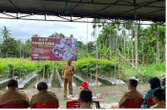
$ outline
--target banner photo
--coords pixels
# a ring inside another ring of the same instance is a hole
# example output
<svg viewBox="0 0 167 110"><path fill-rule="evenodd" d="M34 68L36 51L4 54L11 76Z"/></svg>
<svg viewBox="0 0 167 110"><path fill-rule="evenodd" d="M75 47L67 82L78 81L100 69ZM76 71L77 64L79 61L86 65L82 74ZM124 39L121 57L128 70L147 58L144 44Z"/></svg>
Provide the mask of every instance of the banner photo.
<svg viewBox="0 0 167 110"><path fill-rule="evenodd" d="M55 38L39 37L32 37L32 61L62 61L71 59L73 60L77 60L77 41L75 39L71 38Z"/></svg>

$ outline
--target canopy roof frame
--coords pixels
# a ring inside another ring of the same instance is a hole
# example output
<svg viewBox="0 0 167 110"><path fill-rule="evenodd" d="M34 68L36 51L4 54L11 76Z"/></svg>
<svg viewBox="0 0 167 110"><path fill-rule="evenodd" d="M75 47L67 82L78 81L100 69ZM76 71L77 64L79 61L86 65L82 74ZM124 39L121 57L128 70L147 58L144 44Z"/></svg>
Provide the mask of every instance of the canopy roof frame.
<svg viewBox="0 0 167 110"><path fill-rule="evenodd" d="M40 19L32 18L26 18L29 17L36 15L37 14L30 14L24 15L20 15L20 13L14 13L17 15L14 15L10 13L2 12L4 13L0 13L1 14L6 16L1 17L0 15L0 19L13 19L28 20L43 21L50 21L65 22L69 22L84 23L89 23L104 24L124 24L129 21L117 19L110 19L107 21L91 21L81 20L85 18L84 16L84 18L80 17L78 18L72 17L71 16L69 20L69 18L65 18L64 16L55 16L62 19L49 19L48 16L49 15L43 14L44 15L40 14L41 18ZM142 23L142 25L150 25L155 23ZM158 23L160 25L165 25L165 23L163 22L155 22ZM141 23L134 22L134 26L135 25L141 24ZM133 21L135 21L134 19Z"/></svg>
<svg viewBox="0 0 167 110"><path fill-rule="evenodd" d="M38 14L42 15L46 14L47 15L60 16L58 17L67 16L85 18L89 18L110 19L116 19L129 20L133 20L134 18L133 14L134 12L134 5L135 5L136 13L136 20L161 21L165 22L165 0L135 0L136 4L134 4L134 0L1 0L0 3L0 12L17 13L34 14Z"/></svg>

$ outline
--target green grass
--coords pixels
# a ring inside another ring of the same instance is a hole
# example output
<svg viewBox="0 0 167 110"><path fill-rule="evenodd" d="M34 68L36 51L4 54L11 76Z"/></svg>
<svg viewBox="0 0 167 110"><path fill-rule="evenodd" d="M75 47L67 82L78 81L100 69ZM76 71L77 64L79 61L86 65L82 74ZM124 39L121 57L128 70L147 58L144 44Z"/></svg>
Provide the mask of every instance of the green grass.
<svg viewBox="0 0 167 110"><path fill-rule="evenodd" d="M155 76L160 78L165 75L166 66L165 63L160 63L162 64L151 64L143 66L144 65L139 65L139 67L138 71L139 75L137 73L136 69L129 66L127 66L125 70L124 68L122 71L121 77L126 81L130 78L128 77L134 76L139 78L139 80L144 81L144 82L148 80L149 78L154 77L155 77Z"/></svg>

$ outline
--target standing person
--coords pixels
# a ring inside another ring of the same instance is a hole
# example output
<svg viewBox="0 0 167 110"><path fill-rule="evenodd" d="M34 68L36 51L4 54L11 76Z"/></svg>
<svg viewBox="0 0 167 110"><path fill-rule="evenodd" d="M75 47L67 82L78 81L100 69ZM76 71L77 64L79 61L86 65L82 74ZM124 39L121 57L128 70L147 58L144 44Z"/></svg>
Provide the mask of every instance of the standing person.
<svg viewBox="0 0 167 110"><path fill-rule="evenodd" d="M49 91L47 91L48 87L46 83L44 82L40 82L39 84L38 82L37 88L39 92L33 96L32 97L30 104L31 108L34 108L34 105L40 103L55 103L55 107L53 108L58 108L59 106L59 101L56 95L53 93Z"/></svg>
<svg viewBox="0 0 167 110"><path fill-rule="evenodd" d="M75 69L74 65L71 64L72 62L71 58L69 61L68 59L68 63L64 66L64 68L62 72L62 78L64 81L64 97L66 100L67 94L67 84L69 89L69 94L72 95L73 95L72 82L73 77L75 70Z"/></svg>
<svg viewBox="0 0 167 110"><path fill-rule="evenodd" d="M22 91L18 90L18 84L17 80L13 79L11 79L10 81L9 79L8 86L8 90L1 94L0 97L0 105L9 104L24 104L24 108L27 108L29 105L29 99L27 95Z"/></svg>

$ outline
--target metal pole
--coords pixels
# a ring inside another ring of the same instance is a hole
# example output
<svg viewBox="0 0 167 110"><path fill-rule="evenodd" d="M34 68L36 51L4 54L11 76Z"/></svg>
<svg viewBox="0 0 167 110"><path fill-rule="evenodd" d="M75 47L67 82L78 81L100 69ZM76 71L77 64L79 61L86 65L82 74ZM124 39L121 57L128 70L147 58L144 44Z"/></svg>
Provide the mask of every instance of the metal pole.
<svg viewBox="0 0 167 110"><path fill-rule="evenodd" d="M65 0L65 15L68 15L69 14L68 5L68 0Z"/></svg>
<svg viewBox="0 0 167 110"><path fill-rule="evenodd" d="M136 6L136 0L133 0L134 10L134 19L135 21L137 17Z"/></svg>

